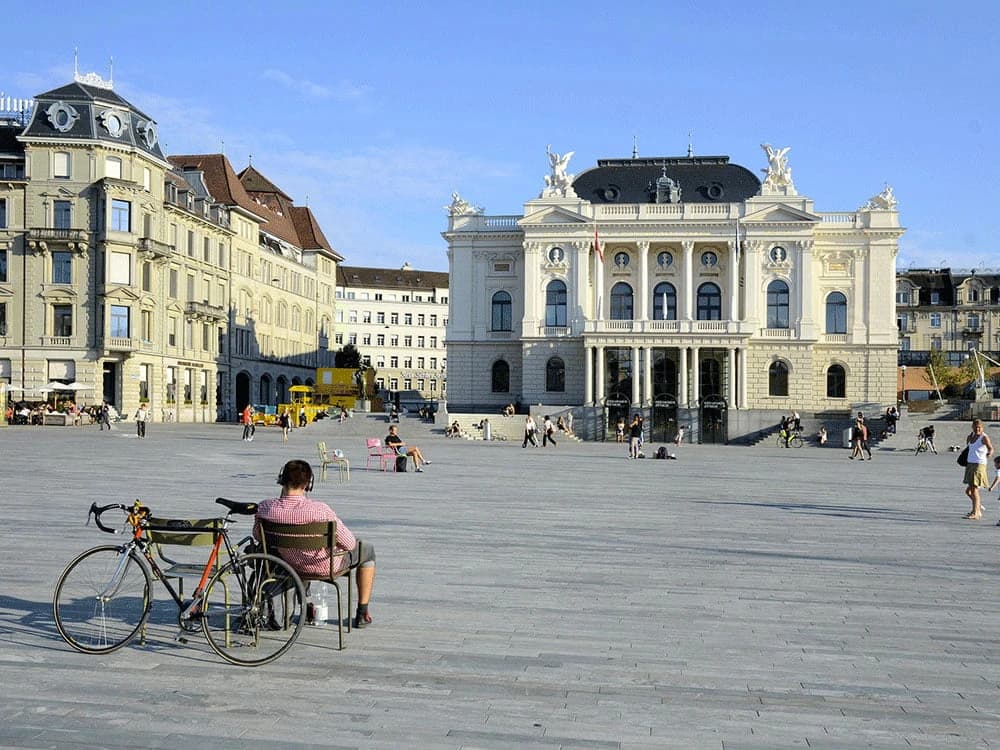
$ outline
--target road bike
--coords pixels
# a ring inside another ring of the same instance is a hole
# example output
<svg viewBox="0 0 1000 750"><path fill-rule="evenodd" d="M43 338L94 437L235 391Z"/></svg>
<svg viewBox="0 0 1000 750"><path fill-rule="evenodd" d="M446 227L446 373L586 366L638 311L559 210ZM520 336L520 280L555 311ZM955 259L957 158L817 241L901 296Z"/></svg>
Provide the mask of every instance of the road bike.
<svg viewBox="0 0 1000 750"><path fill-rule="evenodd" d="M186 634L201 629L213 651L229 663L251 667L267 663L281 656L297 640L306 618L305 591L298 574L280 558L257 551L250 535L234 545L228 531L235 515L253 516L258 505L217 498L216 502L229 510L225 517L203 521L153 521L150 509L137 500L132 504L90 505L87 524L92 517L100 530L111 534L127 533L131 536L124 544L98 546L83 552L69 563L58 579L53 599L54 619L59 634L76 650L90 654L107 654L123 647L142 632L143 637L152 602L152 582L159 579L177 606L178 640L186 643ZM167 579L180 576L156 561L158 538L205 534L215 537L197 586L187 599ZM124 512L124 522L119 530L105 525L100 518L104 513L116 510ZM224 551L226 562L219 564Z"/></svg>

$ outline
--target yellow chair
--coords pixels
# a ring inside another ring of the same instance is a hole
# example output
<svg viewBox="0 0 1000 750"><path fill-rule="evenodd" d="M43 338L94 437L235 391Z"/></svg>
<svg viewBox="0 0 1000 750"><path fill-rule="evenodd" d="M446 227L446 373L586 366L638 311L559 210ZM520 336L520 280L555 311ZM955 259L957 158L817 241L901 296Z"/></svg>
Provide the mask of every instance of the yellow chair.
<svg viewBox="0 0 1000 750"><path fill-rule="evenodd" d="M321 479L325 481L327 478L327 466L334 465L338 467L340 481L345 481L350 481L350 465L348 460L342 451L338 449L328 450L325 442L321 441L317 443L321 467Z"/></svg>

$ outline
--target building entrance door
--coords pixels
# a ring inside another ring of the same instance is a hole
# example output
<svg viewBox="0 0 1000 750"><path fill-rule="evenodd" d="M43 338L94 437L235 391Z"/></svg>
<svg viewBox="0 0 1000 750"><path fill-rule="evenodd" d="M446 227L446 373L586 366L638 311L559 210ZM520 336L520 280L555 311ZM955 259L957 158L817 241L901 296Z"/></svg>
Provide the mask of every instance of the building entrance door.
<svg viewBox="0 0 1000 750"><path fill-rule="evenodd" d="M660 394L654 399L652 407L651 420L650 442L672 442L676 436L678 424L677 419L677 398L671 394Z"/></svg>
<svg viewBox="0 0 1000 750"><path fill-rule="evenodd" d="M103 382L102 386L103 394L103 399L117 408L122 408L122 404L117 402L117 384L118 362L104 362L103 367Z"/></svg>
<svg viewBox="0 0 1000 750"><path fill-rule="evenodd" d="M605 415L604 424L604 434L603 439L607 440L609 434L615 436L617 423L621 418L627 426L629 422L628 416L630 401L629 397L620 393L615 393L606 397L604 407Z"/></svg>
<svg viewBox="0 0 1000 750"><path fill-rule="evenodd" d="M702 399L700 405L701 442L707 444L719 444L726 443L728 439L727 420L728 403L720 394L711 394Z"/></svg>

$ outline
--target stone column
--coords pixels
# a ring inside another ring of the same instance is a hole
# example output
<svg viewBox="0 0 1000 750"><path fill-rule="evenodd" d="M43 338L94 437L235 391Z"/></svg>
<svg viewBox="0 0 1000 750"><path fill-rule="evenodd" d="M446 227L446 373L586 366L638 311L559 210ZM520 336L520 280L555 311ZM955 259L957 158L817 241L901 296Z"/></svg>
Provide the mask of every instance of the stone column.
<svg viewBox="0 0 1000 750"><path fill-rule="evenodd" d="M735 348L731 347L727 349L727 400L731 408L736 408L736 352Z"/></svg>
<svg viewBox="0 0 1000 750"><path fill-rule="evenodd" d="M679 310L678 319L689 321L693 320L693 306L694 292L692 288L693 282L693 257L694 241L682 241L682 267L680 297L681 310Z"/></svg>
<svg viewBox="0 0 1000 750"><path fill-rule="evenodd" d="M595 401L599 404L603 404L606 395L605 372L605 356L604 345L594 347L596 358L596 378Z"/></svg>
<svg viewBox="0 0 1000 750"><path fill-rule="evenodd" d="M734 240L728 242L729 254L728 282L729 290L729 310L728 319L731 321L740 321L738 270L738 243Z"/></svg>
<svg viewBox="0 0 1000 750"><path fill-rule="evenodd" d="M633 406L640 405L639 359L640 347L631 347L632 371L632 384L631 401Z"/></svg>
<svg viewBox="0 0 1000 750"><path fill-rule="evenodd" d="M644 403L651 405L654 397L654 391L652 381L652 363L654 352L653 347L645 347L644 374Z"/></svg>
<svg viewBox="0 0 1000 750"><path fill-rule="evenodd" d="M648 260L650 243L647 241L639 241L637 244L638 250L639 272L639 284L640 288L639 295L639 314L635 316L636 320L641 321L647 321L649 317Z"/></svg>
<svg viewBox="0 0 1000 750"><path fill-rule="evenodd" d="M687 408L688 402L688 372L687 347L679 347L678 378L678 403L679 407Z"/></svg>
<svg viewBox="0 0 1000 750"><path fill-rule="evenodd" d="M815 327L814 308L817 301L814 297L813 248L814 240L804 240L798 242L799 252L798 264L799 288L798 300L800 313L799 330L798 334L800 338L807 339L815 338L816 334Z"/></svg>
<svg viewBox="0 0 1000 750"><path fill-rule="evenodd" d="M740 408L747 408L747 373L748 351L747 347L744 347L739 350L739 396Z"/></svg>
<svg viewBox="0 0 1000 750"><path fill-rule="evenodd" d="M696 407L700 396L699 389L699 374L700 352L700 347L694 346L691 351L692 353L690 365L690 388L691 396L689 404L692 408Z"/></svg>
<svg viewBox="0 0 1000 750"><path fill-rule="evenodd" d="M593 404L593 397L594 393L593 386L593 364L594 348L585 345L584 350L584 404L589 406Z"/></svg>

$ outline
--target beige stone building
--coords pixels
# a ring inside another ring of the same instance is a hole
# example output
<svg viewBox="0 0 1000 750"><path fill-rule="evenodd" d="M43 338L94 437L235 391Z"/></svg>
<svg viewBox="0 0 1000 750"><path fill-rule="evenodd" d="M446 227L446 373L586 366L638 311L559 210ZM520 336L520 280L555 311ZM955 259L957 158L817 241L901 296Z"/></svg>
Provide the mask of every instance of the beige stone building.
<svg viewBox="0 0 1000 750"><path fill-rule="evenodd" d="M893 193L889 187L856 210L821 212L792 182L786 150L768 147L764 181L724 156L606 159L577 176L566 174L567 157L549 153L551 169L540 197L526 201L522 215L492 216L455 194L447 231L451 292L448 346L450 411L493 410L510 401L573 409L576 417L586 416L589 435L601 438L620 415L640 411L649 419L653 439L671 439L678 425L691 424L695 438L708 442L731 440L771 425L788 412L845 412L859 405L887 405L894 402L897 339L892 293L898 239L902 233Z"/></svg>
<svg viewBox="0 0 1000 750"><path fill-rule="evenodd" d="M337 270L336 348L349 344L356 345L364 362L375 369L375 384L384 400L399 395L401 401L412 405L422 400L438 400L446 397L446 349L445 334L448 323L448 273L421 271L406 265L398 269L339 266Z"/></svg>
<svg viewBox="0 0 1000 750"><path fill-rule="evenodd" d="M9 383L15 398L37 399L49 383L71 384L80 403L107 401L128 415L142 402L149 403L154 419L205 422L233 417L246 402L276 404L291 383L312 381L316 367L328 365L337 253L333 251L307 208L295 207L290 198L249 167L237 176L223 156L166 158L161 148L156 121L116 94L110 84L91 74L37 97L30 111L0 121L0 379Z"/></svg>
<svg viewBox="0 0 1000 750"><path fill-rule="evenodd" d="M896 281L896 314L900 346L899 365L925 365L932 350L941 351L951 366L961 366L968 356L971 349L976 349L1000 361L1000 274L990 270L964 271L940 268L936 269L909 269L898 274Z"/></svg>

